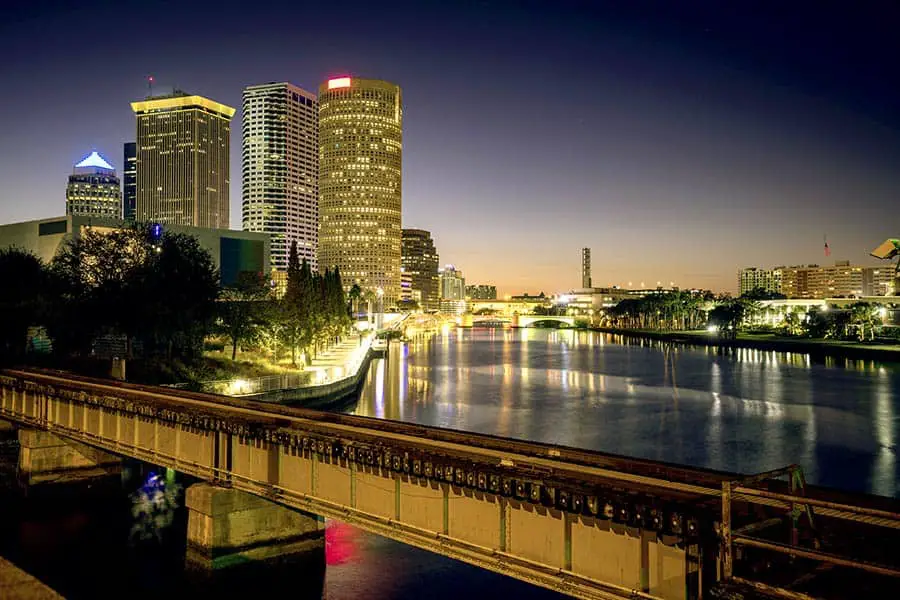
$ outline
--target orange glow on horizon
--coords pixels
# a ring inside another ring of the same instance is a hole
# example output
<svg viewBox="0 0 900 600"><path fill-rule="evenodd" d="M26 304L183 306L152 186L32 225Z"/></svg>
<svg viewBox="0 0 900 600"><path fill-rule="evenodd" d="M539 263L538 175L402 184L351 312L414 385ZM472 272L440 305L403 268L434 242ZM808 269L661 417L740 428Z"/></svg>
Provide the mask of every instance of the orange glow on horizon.
<svg viewBox="0 0 900 600"><path fill-rule="evenodd" d="M351 86L351 77L341 77L339 78L333 78L328 81L328 89L342 88Z"/></svg>

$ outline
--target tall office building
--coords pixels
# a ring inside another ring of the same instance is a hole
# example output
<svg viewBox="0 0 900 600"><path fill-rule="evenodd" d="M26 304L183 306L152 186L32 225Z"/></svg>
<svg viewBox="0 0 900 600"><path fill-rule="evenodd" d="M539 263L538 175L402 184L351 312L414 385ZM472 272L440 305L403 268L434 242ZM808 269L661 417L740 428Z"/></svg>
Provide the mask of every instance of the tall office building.
<svg viewBox="0 0 900 600"><path fill-rule="evenodd" d="M383 81L342 77L324 82L319 89L320 203L319 269L340 267L343 281L348 288L355 282L365 289L382 289L388 306L400 298L401 278L401 190L402 100L399 86Z"/></svg>
<svg viewBox="0 0 900 600"><path fill-rule="evenodd" d="M136 142L126 142L124 145L122 182L123 186L122 200L123 214L123 218L127 221L134 221L136 208L137 170Z"/></svg>
<svg viewBox="0 0 900 600"><path fill-rule="evenodd" d="M242 224L244 230L269 233L271 237L271 265L278 270L286 270L292 241L296 241L300 259L307 259L313 269L317 269L319 147L318 138L319 106L315 95L289 83L271 83L244 88L242 104Z"/></svg>
<svg viewBox="0 0 900 600"><path fill-rule="evenodd" d="M235 109L201 96L187 94L176 90L172 95L153 97L130 103L137 119L136 138L137 170L136 220L198 227L227 229L229 225L229 188L230 122Z"/></svg>
<svg viewBox="0 0 900 600"><path fill-rule="evenodd" d="M121 219L120 181L113 167L95 151L74 166L73 173L69 176L66 191L66 214L70 215L112 219Z"/></svg>
<svg viewBox="0 0 900 600"><path fill-rule="evenodd" d="M592 287L591 268L591 249L586 247L582 249L582 288L588 289Z"/></svg>
<svg viewBox="0 0 900 600"><path fill-rule="evenodd" d="M402 229L401 258L401 264L404 272L410 276L412 292L419 292L421 298L420 305L423 310L437 310L441 299L438 274L439 258L430 232L420 229L408 229Z"/></svg>

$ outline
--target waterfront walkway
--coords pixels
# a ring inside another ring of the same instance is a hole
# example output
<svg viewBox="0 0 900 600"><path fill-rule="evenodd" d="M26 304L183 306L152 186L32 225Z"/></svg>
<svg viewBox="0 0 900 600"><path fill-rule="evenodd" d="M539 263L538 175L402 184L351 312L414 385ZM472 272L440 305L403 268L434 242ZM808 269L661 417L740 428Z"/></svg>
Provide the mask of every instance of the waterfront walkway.
<svg viewBox="0 0 900 600"><path fill-rule="evenodd" d="M35 578L0 556L0 597L4 600L63 600L63 597Z"/></svg>

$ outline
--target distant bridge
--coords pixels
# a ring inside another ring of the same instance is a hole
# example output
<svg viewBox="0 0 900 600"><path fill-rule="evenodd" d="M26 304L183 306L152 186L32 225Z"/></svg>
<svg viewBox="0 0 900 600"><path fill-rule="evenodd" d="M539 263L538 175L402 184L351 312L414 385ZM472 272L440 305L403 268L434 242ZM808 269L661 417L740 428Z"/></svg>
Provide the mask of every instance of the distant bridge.
<svg viewBox="0 0 900 600"><path fill-rule="evenodd" d="M569 316L559 316L524 314L515 314L511 316L501 315L486 315L463 315L462 326L469 326L507 325L511 327L533 327L540 323L556 323L572 327L575 325L575 317Z"/></svg>

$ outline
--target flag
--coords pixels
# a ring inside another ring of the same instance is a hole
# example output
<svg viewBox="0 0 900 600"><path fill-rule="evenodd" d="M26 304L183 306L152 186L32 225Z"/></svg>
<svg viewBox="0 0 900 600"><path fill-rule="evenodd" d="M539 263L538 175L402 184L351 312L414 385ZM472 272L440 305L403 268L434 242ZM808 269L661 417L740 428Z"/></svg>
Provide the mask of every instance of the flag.
<svg viewBox="0 0 900 600"><path fill-rule="evenodd" d="M827 258L828 257L831 255L831 252L828 244L826 239L824 246L824 254Z"/></svg>

